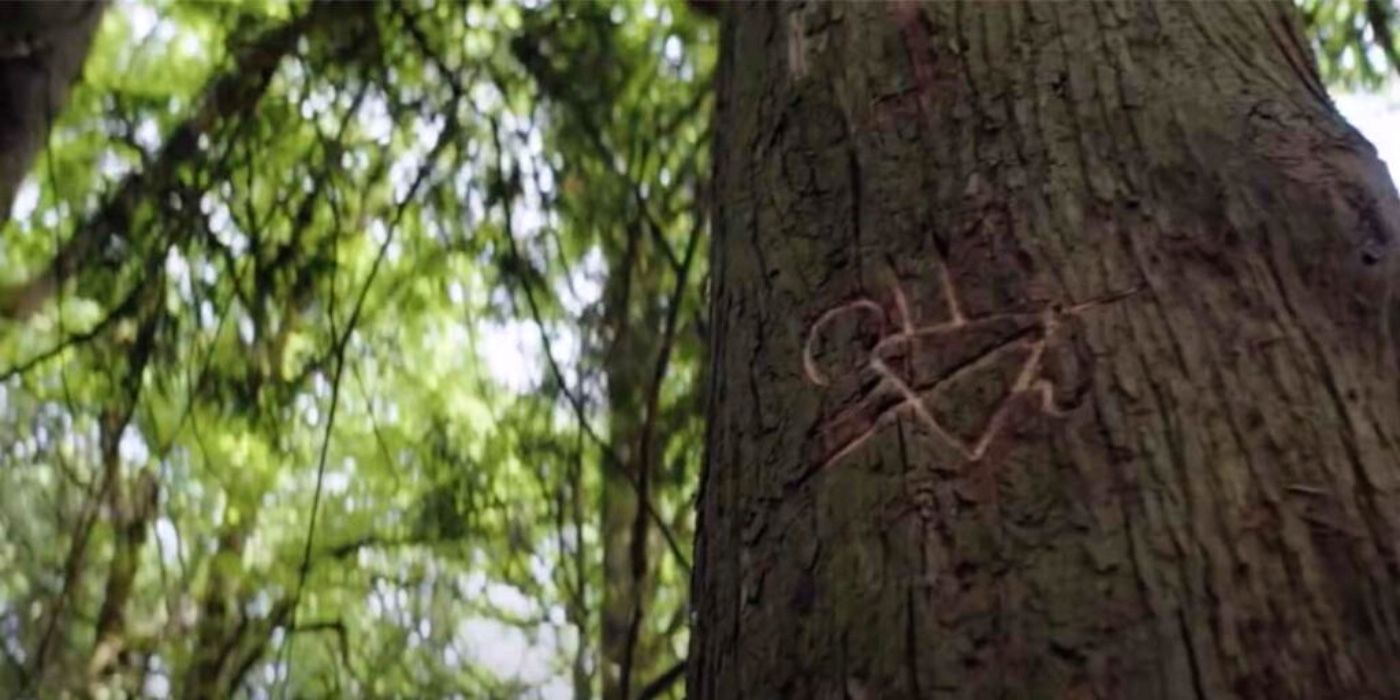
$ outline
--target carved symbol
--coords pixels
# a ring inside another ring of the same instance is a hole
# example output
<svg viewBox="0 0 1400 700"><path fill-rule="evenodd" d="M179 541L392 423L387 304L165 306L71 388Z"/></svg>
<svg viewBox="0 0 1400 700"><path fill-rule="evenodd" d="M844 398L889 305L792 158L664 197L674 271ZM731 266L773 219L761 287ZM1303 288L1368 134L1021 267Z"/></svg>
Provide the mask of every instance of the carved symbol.
<svg viewBox="0 0 1400 700"><path fill-rule="evenodd" d="M1026 397L1039 398L1039 410L1052 416L1066 415L1054 405L1054 383L1040 375L1044 356L1064 320L1094 307L1137 293L1138 288L1066 307L1054 304L1035 312L995 314L968 319L961 308L947 269L940 277L948 321L916 327L900 284L892 284L893 306L891 312L872 298L859 298L827 310L810 325L801 360L807 380L818 387L831 387L834 377L818 365L815 348L825 331L840 319L863 315L872 315L879 325L876 341L853 368L848 367L835 378L868 379L851 400L819 427L818 436L824 457L803 478L849 455L902 413L911 413L920 423L969 463L981 460L1010 420L1017 401ZM928 403L956 379L1016 353L1023 357L1007 390L973 439L963 438L937 418ZM904 370L895 368L903 360Z"/></svg>

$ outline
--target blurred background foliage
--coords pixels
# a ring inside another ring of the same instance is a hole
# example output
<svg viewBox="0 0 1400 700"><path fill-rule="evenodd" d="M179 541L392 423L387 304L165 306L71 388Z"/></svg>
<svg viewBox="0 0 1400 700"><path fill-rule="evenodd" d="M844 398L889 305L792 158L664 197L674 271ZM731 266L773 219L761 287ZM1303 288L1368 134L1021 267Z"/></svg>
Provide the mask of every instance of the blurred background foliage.
<svg viewBox="0 0 1400 700"><path fill-rule="evenodd" d="M1397 30L1400 26L1395 0L1296 0L1311 39L1324 80L1332 87L1374 90L1391 81L1400 67L1400 53L1397 49Z"/></svg>
<svg viewBox="0 0 1400 700"><path fill-rule="evenodd" d="M411 697L680 698L687 637L689 560L703 431L708 143L717 24L677 1L324 3L123 1L108 8L79 85L58 119L0 238L0 542L0 693L7 697ZM1330 84L1347 89L1383 90L1397 69L1391 0L1302 0L1300 4Z"/></svg>

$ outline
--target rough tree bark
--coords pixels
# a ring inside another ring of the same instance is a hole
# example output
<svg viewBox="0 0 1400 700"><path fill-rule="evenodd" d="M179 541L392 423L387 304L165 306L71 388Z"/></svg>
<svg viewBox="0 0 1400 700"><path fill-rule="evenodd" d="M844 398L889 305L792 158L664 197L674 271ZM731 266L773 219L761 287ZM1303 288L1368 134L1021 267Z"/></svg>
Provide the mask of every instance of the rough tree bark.
<svg viewBox="0 0 1400 700"><path fill-rule="evenodd" d="M1400 231L1400 202L1372 147L1332 108L1286 2L725 5L719 86L710 420L693 600L697 608L688 680L691 698L1107 697L1400 698L1400 378L1397 256L1385 255Z"/></svg>
<svg viewBox="0 0 1400 700"><path fill-rule="evenodd" d="M81 2L18 2L0 3L0 223L8 219L14 196L80 72L105 5L105 0L85 0Z"/></svg>

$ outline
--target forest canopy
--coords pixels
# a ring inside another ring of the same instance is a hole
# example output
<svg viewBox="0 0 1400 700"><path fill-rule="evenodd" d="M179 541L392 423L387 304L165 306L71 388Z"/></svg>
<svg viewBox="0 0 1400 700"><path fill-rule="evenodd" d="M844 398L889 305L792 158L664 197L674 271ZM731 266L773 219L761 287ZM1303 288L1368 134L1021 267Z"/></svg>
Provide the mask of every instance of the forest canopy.
<svg viewBox="0 0 1400 700"><path fill-rule="evenodd" d="M710 139L717 22L681 1L339 2L126 0L105 8L78 81L54 115L0 235L0 694L6 697L683 697L694 515L705 427ZM1314 51L1333 91L1395 93L1397 10L1390 0L1301 0Z"/></svg>

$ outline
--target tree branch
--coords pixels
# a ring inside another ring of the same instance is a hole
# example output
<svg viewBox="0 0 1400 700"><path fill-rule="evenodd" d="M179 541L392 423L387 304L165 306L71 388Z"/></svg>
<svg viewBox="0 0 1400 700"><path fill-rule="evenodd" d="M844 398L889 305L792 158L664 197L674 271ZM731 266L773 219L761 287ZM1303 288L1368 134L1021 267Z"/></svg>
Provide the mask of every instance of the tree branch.
<svg viewBox="0 0 1400 700"><path fill-rule="evenodd" d="M560 391L575 414L580 426L588 437L602 452L606 467L616 470L626 478L638 495L639 501L649 517L653 518L672 552L685 570L690 571L691 565L667 523L661 517L649 500L643 494L635 477L626 470L621 459L608 441L598 434L587 418L587 411L582 400L570 388L552 350L552 343L546 331L542 313L539 307L530 278L538 274L520 251L512 230L511 216L512 202L504 205L506 219L505 234L508 243L513 276L524 291L531 316L537 327L548 365ZM498 161L498 173L504 169ZM499 153L499 138L496 146ZM495 124L491 132L496 133Z"/></svg>
<svg viewBox="0 0 1400 700"><path fill-rule="evenodd" d="M427 178L441 152L457 136L458 124L454 115L449 114L443 129L412 183L399 203L365 281L361 286L348 320L335 345L335 367L331 389L331 401L320 447L313 498L297 583L291 604L290 624L295 626L297 610L310 568L312 549L323 490L324 477L331 433L337 414L342 377L345 363L345 353L350 339L360 319L369 291L380 271L390 245L394 240L404 214ZM292 657L289 652L292 642L290 635L282 644L282 655L287 668L282 689L284 697L290 685Z"/></svg>
<svg viewBox="0 0 1400 700"><path fill-rule="evenodd" d="M79 266L92 261L107 236L126 234L139 203L163 192L174 182L182 166L200 157L199 140L220 124L235 116L251 113L260 101L282 59L296 47L299 39L312 30L367 16L366 10L346 11L357 6L318 1L310 11L287 23L266 32L235 55L233 66L212 80L205 88L199 103L191 115L173 130L149 168L132 173L123 178L114 191L89 219L79 225L69 239L60 246L46 269L25 282L0 288L0 316L24 320L33 315L78 271Z"/></svg>
<svg viewBox="0 0 1400 700"><path fill-rule="evenodd" d="M642 689L636 700L653 700L665 692L680 679L684 677L686 668L686 661L681 659Z"/></svg>

